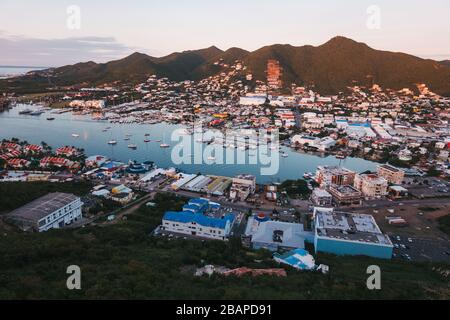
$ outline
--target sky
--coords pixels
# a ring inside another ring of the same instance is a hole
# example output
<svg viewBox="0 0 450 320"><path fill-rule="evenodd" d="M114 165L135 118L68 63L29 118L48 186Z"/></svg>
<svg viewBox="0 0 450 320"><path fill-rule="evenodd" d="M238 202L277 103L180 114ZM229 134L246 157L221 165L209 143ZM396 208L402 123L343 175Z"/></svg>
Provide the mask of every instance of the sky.
<svg viewBox="0 0 450 320"><path fill-rule="evenodd" d="M450 0L416 0L313 0L229 0L225 1L209 0L65 0L0 0L0 65L15 66L58 66L86 61L104 62L121 58L136 51L156 56L161 56L180 51L204 48L214 45L224 50L234 46L249 50L255 50L263 46L279 43L298 46L307 44L317 46L338 35L347 37L381 50L404 52L425 58L440 60L450 59Z"/></svg>

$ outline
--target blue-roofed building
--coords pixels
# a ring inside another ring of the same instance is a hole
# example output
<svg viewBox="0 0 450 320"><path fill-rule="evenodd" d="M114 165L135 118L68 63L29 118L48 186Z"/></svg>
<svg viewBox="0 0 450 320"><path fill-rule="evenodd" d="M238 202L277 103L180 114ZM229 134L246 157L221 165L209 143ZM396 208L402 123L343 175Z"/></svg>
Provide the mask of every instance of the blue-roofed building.
<svg viewBox="0 0 450 320"><path fill-rule="evenodd" d="M199 213L199 206L195 205L187 204L183 206L183 211L187 211L193 213Z"/></svg>
<svg viewBox="0 0 450 320"><path fill-rule="evenodd" d="M188 206L189 205L197 206L199 211L203 212L209 208L209 205L210 203L208 199L198 198L194 198L196 199L192 199L188 202Z"/></svg>
<svg viewBox="0 0 450 320"><path fill-rule="evenodd" d="M212 217L205 214L207 210L215 209L214 203L211 207L208 199L193 199L183 207L183 212L167 211L163 217L161 229L165 231L210 239L221 240L226 240L230 234L231 228L234 222L235 218L234 214L228 214L222 217Z"/></svg>

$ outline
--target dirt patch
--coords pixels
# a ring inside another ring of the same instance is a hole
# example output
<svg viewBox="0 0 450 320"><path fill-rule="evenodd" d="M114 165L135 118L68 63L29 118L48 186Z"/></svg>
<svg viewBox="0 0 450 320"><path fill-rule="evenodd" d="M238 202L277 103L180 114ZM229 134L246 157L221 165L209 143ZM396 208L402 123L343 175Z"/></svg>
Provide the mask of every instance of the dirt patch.
<svg viewBox="0 0 450 320"><path fill-rule="evenodd" d="M403 234L408 236L425 237L432 239L442 239L446 235L438 228L438 224L437 220L441 217L450 214L450 205L444 205L440 206L433 206L433 210L423 210L423 207L415 206L403 206L392 208L387 208L376 210L366 210L365 213L373 215L383 232L387 232L389 234ZM397 227L389 224L386 218L390 216L401 217L407 221L408 225L404 227ZM389 209L393 209L394 211L390 213Z"/></svg>

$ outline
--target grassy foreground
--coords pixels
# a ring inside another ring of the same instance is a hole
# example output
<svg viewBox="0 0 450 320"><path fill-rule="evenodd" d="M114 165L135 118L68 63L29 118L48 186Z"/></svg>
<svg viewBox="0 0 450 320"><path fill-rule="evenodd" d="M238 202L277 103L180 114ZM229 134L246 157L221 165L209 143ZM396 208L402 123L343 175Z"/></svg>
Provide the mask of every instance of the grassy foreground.
<svg viewBox="0 0 450 320"><path fill-rule="evenodd" d="M385 261L360 257L341 257L322 255L316 257L317 262L329 265L331 270L328 275L288 270L288 277L282 278L265 276L256 278L248 277L194 277L195 268L205 263L233 267L243 266L260 268L277 266L267 251L253 251L241 247L239 241L221 242L206 242L162 239L149 236L149 232L160 223L162 215L166 210L180 208L185 200L167 195L158 195L156 199L157 208L142 207L126 220L114 225L92 227L76 230L61 230L40 234L27 234L9 231L0 233L0 299L207 299L448 299L450 295L448 282L436 268L448 270L450 266L436 266L395 261ZM371 291L366 288L367 267L374 264L380 266L382 271L382 291ZM66 287L66 268L70 265L81 266L82 291L69 291Z"/></svg>

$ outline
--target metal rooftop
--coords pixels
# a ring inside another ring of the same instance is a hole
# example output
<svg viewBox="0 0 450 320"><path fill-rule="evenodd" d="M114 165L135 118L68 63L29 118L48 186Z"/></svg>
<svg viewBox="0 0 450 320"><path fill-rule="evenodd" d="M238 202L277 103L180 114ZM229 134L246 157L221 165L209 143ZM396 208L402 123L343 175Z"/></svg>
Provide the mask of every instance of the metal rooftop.
<svg viewBox="0 0 450 320"><path fill-rule="evenodd" d="M50 193L27 204L7 214L8 217L15 219L34 221L36 222L54 212L78 199L78 197L72 194L60 193Z"/></svg>
<svg viewBox="0 0 450 320"><path fill-rule="evenodd" d="M360 214L355 214L340 212L335 212L316 209L316 224L315 228L318 236L323 238L324 237L350 241L386 245L393 245L389 238L389 237L383 234L376 223L374 218L370 215Z"/></svg>

